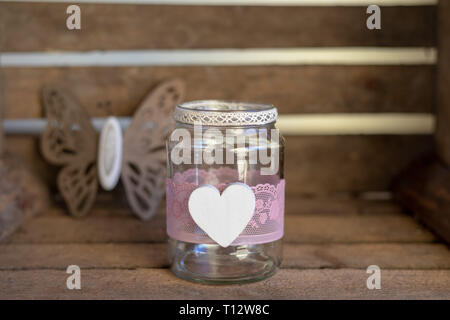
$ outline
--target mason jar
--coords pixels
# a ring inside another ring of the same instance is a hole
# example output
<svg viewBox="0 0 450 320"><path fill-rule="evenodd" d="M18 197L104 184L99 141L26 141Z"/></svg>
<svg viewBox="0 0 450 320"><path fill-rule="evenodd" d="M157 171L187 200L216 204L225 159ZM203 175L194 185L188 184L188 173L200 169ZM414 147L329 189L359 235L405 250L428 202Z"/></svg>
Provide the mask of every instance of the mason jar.
<svg viewBox="0 0 450 320"><path fill-rule="evenodd" d="M188 280L209 283L240 283L261 280L274 274L281 263L282 255L282 240L284 228L284 196L285 182L283 174L284 140L275 127L278 111L273 105L206 100L189 102L178 105L174 110L175 128L167 140L167 176L166 187L168 254L172 272L178 276Z"/></svg>

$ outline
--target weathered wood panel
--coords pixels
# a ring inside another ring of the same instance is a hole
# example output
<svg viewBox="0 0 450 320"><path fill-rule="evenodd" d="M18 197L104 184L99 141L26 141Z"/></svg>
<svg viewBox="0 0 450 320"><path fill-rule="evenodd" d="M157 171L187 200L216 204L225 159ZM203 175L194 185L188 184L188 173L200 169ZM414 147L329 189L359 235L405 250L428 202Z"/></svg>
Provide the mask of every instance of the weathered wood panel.
<svg viewBox="0 0 450 320"><path fill-rule="evenodd" d="M6 152L20 156L28 166L35 176L45 183L52 191L56 190L57 168L52 166L46 162L40 153L38 139L28 136L5 136L4 147Z"/></svg>
<svg viewBox="0 0 450 320"><path fill-rule="evenodd" d="M329 136L297 137L291 136L286 139L285 175L287 182L286 186L288 194L319 194L352 191L363 191L386 190L390 189L392 180L414 159L421 154L430 151L432 147L432 138L428 136Z"/></svg>
<svg viewBox="0 0 450 320"><path fill-rule="evenodd" d="M41 183L29 170L22 160L16 156L9 154L3 154L0 158L0 241L10 235L26 221L34 216L43 212L48 208L48 191L46 186Z"/></svg>
<svg viewBox="0 0 450 320"><path fill-rule="evenodd" d="M331 196L312 197L288 196L285 205L286 212L290 215L312 215L316 216L323 215L339 215L352 216L375 215L381 216L384 215L400 214L404 213L403 209L396 203L390 200L367 200L351 194L336 194ZM115 190L111 192L103 192L99 193L94 206L95 216L100 217L116 217L132 215L132 211L130 211L124 195L120 183ZM53 205L46 211L45 216L62 216L67 214L61 196L55 194ZM165 206L161 205L157 213L160 214L165 214Z"/></svg>
<svg viewBox="0 0 450 320"><path fill-rule="evenodd" d="M437 109L437 127L436 132L437 152L441 160L450 168L450 94L449 90L450 78L450 1L440 1L438 8L438 31L439 39L438 48L439 52L437 80L437 98L438 102Z"/></svg>
<svg viewBox="0 0 450 320"><path fill-rule="evenodd" d="M179 299L183 300L196 299L383 299L450 299L450 270L382 270L382 290L367 290L366 283L368 275L364 270L345 269L333 270L281 270L273 277L264 281L246 285L218 286L194 284L177 278L167 269L139 269L135 270L82 270L82 290L67 290L66 285L67 273L63 270L4 271L0 271L0 299L149 299Z"/></svg>
<svg viewBox="0 0 450 320"><path fill-rule="evenodd" d="M296 243L325 243L329 242L338 243L350 243L363 242L367 243L378 242L400 242L404 243L415 242L426 242L433 241L436 239L426 230L409 217L404 215L388 216L379 217L375 216L354 217L350 218L346 217L324 216L320 217L310 216L291 216L287 215L285 219L285 235L284 239L287 243L291 242Z"/></svg>
<svg viewBox="0 0 450 320"><path fill-rule="evenodd" d="M397 244L391 243L369 244L337 244L332 243L321 245L285 244L284 247L282 268L300 268L305 269L309 268L313 269L328 268L358 268L365 269L370 265L378 265L382 270L387 269L450 269L450 252L444 244Z"/></svg>
<svg viewBox="0 0 450 320"><path fill-rule="evenodd" d="M68 265L77 264L81 269L116 268L126 269L137 268L169 268L166 243L154 244L129 243L117 244L18 244L0 245L0 270L51 269L65 269ZM294 244L289 243L283 246L284 250L282 268L308 269L331 268L351 268L366 269L369 265L376 264L382 269L450 269L450 252L444 244L326 244L322 245Z"/></svg>
<svg viewBox="0 0 450 320"><path fill-rule="evenodd" d="M343 214L325 213L295 214L295 208L289 206L287 210L294 210L286 212L285 233L284 239L286 243L323 243L328 242L353 243L364 242L368 243L381 242L400 242L404 243L429 242L435 241L434 236L415 222L412 218L401 213L371 214ZM143 222L131 215L117 214L106 214L95 210L85 219L74 219L66 215L51 213L36 218L30 221L9 238L6 243L24 244L97 243L119 242L124 243L138 243L143 242L160 243L166 241L165 217L163 208L151 221ZM367 206L371 205L368 201Z"/></svg>
<svg viewBox="0 0 450 320"><path fill-rule="evenodd" d="M286 140L285 177L287 181L287 193L291 195L310 194L323 195L342 192L383 191L390 189L392 180L416 157L433 149L432 136L292 136L288 136ZM6 137L5 146L7 150L20 154L40 177L53 186L58 168L49 165L44 162L38 152L38 143L36 138L28 137Z"/></svg>
<svg viewBox="0 0 450 320"><path fill-rule="evenodd" d="M435 42L435 14L436 10L434 6L415 7L384 7L382 13L382 29L373 31L366 28L366 7L311 7L187 6L156 6L81 4L82 19L80 31L69 31L66 27L66 12L67 4L23 4L1 3L2 10L6 10L5 26L8 35L4 44L3 51L91 50L178 48L230 48L320 46L433 46Z"/></svg>
<svg viewBox="0 0 450 320"><path fill-rule="evenodd" d="M356 215L376 215L380 216L384 215L399 214L404 212L398 204L388 200L363 200L351 195L342 194L331 197L308 198L297 196L288 196L285 205L285 210L291 215L344 215L349 216Z"/></svg>
<svg viewBox="0 0 450 320"><path fill-rule="evenodd" d="M396 197L403 206L411 211L427 226L446 242L450 244L450 170L441 162L435 157L429 157L416 162L398 178L394 186Z"/></svg>
<svg viewBox="0 0 450 320"><path fill-rule="evenodd" d="M0 156L2 156L4 147L4 140L3 123L4 113L3 108L4 110L3 103L3 99L4 93L3 88L4 84L3 77L3 72L1 67L0 70ZM2 41L4 35L2 31L2 27L0 25L0 43L1 45ZM2 15L0 12L0 19L2 19Z"/></svg>
<svg viewBox="0 0 450 320"><path fill-rule="evenodd" d="M112 114L116 116L132 115L149 90L163 80L172 77L178 77L185 80L187 88L186 101L193 100L216 99L252 101L270 103L275 105L281 113L293 113L306 112L310 113L347 112L434 112L435 67L430 66L254 66L248 67L121 67L77 68L4 68L4 108L5 118L33 118L43 115L40 97L41 89L44 84L58 83L69 88L91 116L103 116Z"/></svg>

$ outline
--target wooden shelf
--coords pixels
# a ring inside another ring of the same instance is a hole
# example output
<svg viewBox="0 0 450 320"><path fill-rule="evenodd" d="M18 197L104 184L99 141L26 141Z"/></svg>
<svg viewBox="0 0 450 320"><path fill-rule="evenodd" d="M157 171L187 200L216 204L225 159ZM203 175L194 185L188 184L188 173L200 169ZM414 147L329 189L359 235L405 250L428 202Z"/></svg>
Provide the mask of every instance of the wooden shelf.
<svg viewBox="0 0 450 320"><path fill-rule="evenodd" d="M281 270L271 279L248 285L216 286L195 284L176 278L168 269L166 254L165 216L163 210L150 222L140 222L127 209L99 203L89 217L80 221L66 216L63 207L54 207L44 214L31 220L0 245L0 299L23 298L92 299L114 298L119 299L256 299L286 299L411 298L450 298L450 253L448 248L395 204L389 201L377 201L287 198L284 258ZM66 290L66 267L72 263L81 267L82 290ZM366 268L374 263L382 269L382 290L367 290L366 285L367 276Z"/></svg>

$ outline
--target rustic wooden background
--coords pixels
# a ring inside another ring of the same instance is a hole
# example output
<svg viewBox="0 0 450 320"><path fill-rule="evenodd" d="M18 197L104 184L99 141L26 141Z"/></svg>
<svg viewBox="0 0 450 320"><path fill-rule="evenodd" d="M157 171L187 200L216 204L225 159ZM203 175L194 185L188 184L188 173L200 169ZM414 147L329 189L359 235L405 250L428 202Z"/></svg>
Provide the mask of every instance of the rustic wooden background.
<svg viewBox="0 0 450 320"><path fill-rule="evenodd" d="M4 41L3 52L71 50L76 51L105 50L223 48L358 46L432 47L436 45L435 6L395 7L382 8L382 30L370 31L365 26L365 7L318 7L178 6L82 4L82 30L69 32L65 26L67 4L44 4L10 3L2 4L7 36ZM131 115L147 91L163 79L175 76L183 78L187 84L187 100L215 98L269 102L275 104L281 113L390 112L434 112L435 88L435 65L393 66L296 66L227 66L85 67L60 68L20 67L4 68L4 99L6 119L41 117L40 89L44 83L62 83L68 85L92 116L119 115ZM338 137L303 136L289 138L287 144L286 175L291 181L287 187L289 194L318 194L340 192L356 192L388 189L392 179L410 160L431 147L431 138L427 136L364 136ZM41 162L34 143L27 137L10 137L7 142L7 148L23 153L42 175L51 170Z"/></svg>
<svg viewBox="0 0 450 320"><path fill-rule="evenodd" d="M0 247L0 297L7 298L356 298L450 298L450 257L447 247L388 198L393 180L414 159L433 150L432 135L378 135L287 136L285 172L287 183L286 245L282 269L273 279L248 286L221 287L194 285L176 278L169 273L165 256L164 209L154 220L144 223L132 218L127 208L113 200L114 192L101 196L92 215L83 221L64 216L64 210L58 202L40 217L31 220ZM65 28L67 3L0 3L0 17L5 29L1 51L10 53L68 51L238 48L381 47L436 47L437 5L382 7L382 30L370 31L365 26L365 6L296 6L292 7L106 4L84 3L80 5L82 12L82 31L70 31ZM43 117L39 91L45 83L62 83L69 87L92 116L131 115L147 91L163 79L178 76L187 82L187 99L224 99L258 101L272 103L278 107L280 114L381 113L436 113L436 66L427 64L399 65L351 65L163 66L39 67L19 66L3 68L3 112L6 119ZM38 176L51 186L54 182L57 170L44 162L38 151L36 138L27 136L6 136L5 151L20 154ZM66 275L64 271L68 264L79 264L86 274L85 287L79 293L64 289ZM368 291L365 286L365 267L377 263L383 270L383 290ZM34 285L42 278L49 283L44 290Z"/></svg>

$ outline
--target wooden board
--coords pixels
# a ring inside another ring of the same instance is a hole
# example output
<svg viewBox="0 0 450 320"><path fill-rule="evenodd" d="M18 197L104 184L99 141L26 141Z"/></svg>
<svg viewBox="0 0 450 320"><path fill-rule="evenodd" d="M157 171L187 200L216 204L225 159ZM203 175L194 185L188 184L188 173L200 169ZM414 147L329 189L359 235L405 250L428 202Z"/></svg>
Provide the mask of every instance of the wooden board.
<svg viewBox="0 0 450 320"><path fill-rule="evenodd" d="M285 201L285 211L294 216L300 215L323 216L321 215L338 216L342 215L351 216L361 216L372 215L370 216L398 215L404 213L403 209L391 200L392 195L389 191L379 193L370 193L357 195L348 193L336 194L328 196L313 197L291 196L286 197L289 201ZM100 192L97 197L95 205L95 216L100 217L115 217L126 216L131 214L120 184L111 192ZM55 195L53 206L48 209L45 216L60 216L65 215L65 207L61 195ZM158 214L164 214L165 206L163 205L158 208Z"/></svg>
<svg viewBox="0 0 450 320"><path fill-rule="evenodd" d="M67 290L66 285L67 273L62 270L0 271L0 299L158 299L308 299L450 299L450 270L382 270L382 290L368 290L366 286L368 275L365 271L352 269L326 270L281 270L273 277L267 280L247 285L218 286L194 284L177 278L167 269L151 269L117 270L108 269L104 270L81 270L81 290Z"/></svg>
<svg viewBox="0 0 450 320"><path fill-rule="evenodd" d="M389 190L393 179L397 175L415 158L421 154L431 151L433 146L431 136L288 136L286 140L285 175L287 182L287 193L294 195L311 195L318 194L323 195L350 192L379 191ZM28 137L14 137L10 136L5 139L5 146L7 150L20 154L40 177L50 184L54 186L58 169L45 163L38 152L38 143L36 138Z"/></svg>
<svg viewBox="0 0 450 320"><path fill-rule="evenodd" d="M382 29L373 31L366 28L366 7L303 7L179 6L159 6L80 4L82 19L80 31L71 31L66 29L66 12L67 4L23 4L1 3L2 10L6 10L5 21L7 35L3 47L3 51L94 50L129 49L224 48L274 47L334 46L435 46L435 6L413 7L384 7L382 11Z"/></svg>
<svg viewBox="0 0 450 320"><path fill-rule="evenodd" d="M187 81L187 100L209 98L262 101L275 104L281 113L320 112L431 112L434 104L434 67L335 67L292 66L288 67L195 67L115 68L6 68L5 117L10 118L41 117L40 90L43 84L60 83L70 87L91 116L131 115L147 91L160 80L174 76L179 76ZM288 192L294 194L302 193L311 194L334 192L378 190L388 189L392 178L414 157L430 148L430 139L426 137L304 137L298 138L288 137L286 174L293 182L288 184ZM50 170L37 154L37 145L27 138L8 137L7 148L18 152L31 161L30 165L49 182L55 181L55 170Z"/></svg>
<svg viewBox="0 0 450 320"><path fill-rule="evenodd" d="M396 198L403 206L415 214L418 218L421 221L431 229L441 238L448 243L450 243L450 171L436 156L426 158L416 162L398 177L394 185L394 189Z"/></svg>
<svg viewBox="0 0 450 320"><path fill-rule="evenodd" d="M145 243L88 243L68 244L20 244L0 245L0 270L65 269L71 262L83 269L99 269L168 268L167 251L166 243L149 244ZM281 267L285 269L303 269L342 268L365 269L373 263L384 269L418 269L427 270L450 269L450 255L446 246L442 244L415 243L405 244L396 243L346 244L298 244L288 243L283 246L283 261Z"/></svg>
<svg viewBox="0 0 450 320"><path fill-rule="evenodd" d="M298 299L353 299L357 298L374 299L385 298L389 299L450 298L450 253L445 245L439 244L433 236L410 217L403 214L398 206L389 201L371 201L342 197L336 198L287 198L286 232L284 248L284 259L281 268L273 278L253 284L226 286L208 286L195 284L176 278L167 268L163 209L151 222L143 222L136 219L129 210L113 203L106 196L101 197L91 217L79 220L65 216L62 208L58 206L52 208L44 215L30 221L7 242L0 243L0 299L30 298L69 299ZM382 270L382 290L368 290L366 286L367 274L365 270L371 264L378 264ZM75 263L81 267L81 291L66 290L67 266Z"/></svg>
<svg viewBox="0 0 450 320"><path fill-rule="evenodd" d="M437 82L437 127L435 136L436 140L437 153L444 164L448 167L450 167L450 94L448 88L450 81L450 1L440 1L438 9L438 28L439 44L438 48L439 52Z"/></svg>
<svg viewBox="0 0 450 320"><path fill-rule="evenodd" d="M404 207L410 210L446 242L450 244L450 95L448 90L450 66L450 1L440 1L438 8L439 59L437 69L437 104L435 140L433 154L425 158L419 159L397 179L394 189L397 197Z"/></svg>
<svg viewBox="0 0 450 320"><path fill-rule="evenodd" d="M350 191L356 192L365 191L381 191L390 189L393 178L399 174L410 162L421 154L429 152L433 146L431 137L427 136L327 136L299 137L289 136L286 140L285 176L287 180L286 185L288 194L320 194Z"/></svg>
<svg viewBox="0 0 450 320"><path fill-rule="evenodd" d="M309 216L288 217L286 221L285 241L297 243L323 243L331 241L337 243L360 242L368 243L375 242L431 242L435 240L431 233L420 227L412 220L404 216L362 217L354 217L350 219L343 217L323 216L319 217ZM166 240L165 219L162 215L149 222L145 223L128 218L102 217L89 217L84 220L75 220L63 216L55 218L41 217L36 218L13 235L7 242L16 243L68 243L87 242L92 243L115 242L157 242L162 242Z"/></svg>
<svg viewBox="0 0 450 320"><path fill-rule="evenodd" d="M7 153L0 155L0 241L10 235L26 221L36 215L47 210L49 202L49 196L47 186L43 185L29 170L28 168L20 158Z"/></svg>
<svg viewBox="0 0 450 320"><path fill-rule="evenodd" d="M412 243L429 243L435 241L435 237L409 217L400 212L389 210L382 214L374 213L355 213L354 208L348 211L344 208L335 207L333 213L328 212L334 207L332 200L329 205L323 205L326 210L322 214L320 210L303 214L298 212L297 207L303 205L298 201L296 206L287 206L284 239L286 243L308 243L312 244L325 243L377 243L381 242ZM63 209L51 210L46 214L32 220L7 240L8 243L21 244L101 243L160 243L166 241L165 216L165 210L162 206L159 213L151 221L143 222L126 213L130 213L129 209L123 208L110 209L97 206L90 216L83 219L74 219L66 215ZM373 206L371 202L366 202L365 207ZM390 207L395 207L391 202ZM290 202L290 197L286 202Z"/></svg>
<svg viewBox="0 0 450 320"><path fill-rule="evenodd" d="M4 113L3 98L3 85L4 81L3 80L3 73L0 67L0 90L1 94L0 103L0 156L2 156L4 147L4 141L3 122ZM4 36L3 34L0 34L0 43L1 43ZM2 17L0 13L0 15L0 20ZM0 30L1 32L1 28L0 26Z"/></svg>
<svg viewBox="0 0 450 320"><path fill-rule="evenodd" d="M434 112L434 90L435 68L430 66L264 66L242 67L122 67L62 68L4 68L4 110L5 118L33 118L42 116L40 93L42 85L56 83L68 87L92 117L109 115L122 116L132 115L149 90L162 80L173 77L178 77L186 81L186 101L192 100L217 99L253 101L274 104L281 113L375 112Z"/></svg>

